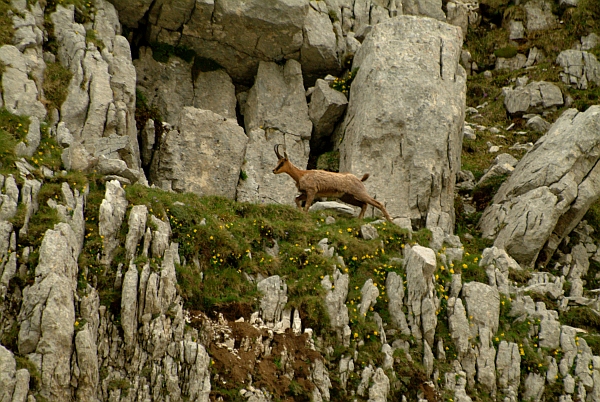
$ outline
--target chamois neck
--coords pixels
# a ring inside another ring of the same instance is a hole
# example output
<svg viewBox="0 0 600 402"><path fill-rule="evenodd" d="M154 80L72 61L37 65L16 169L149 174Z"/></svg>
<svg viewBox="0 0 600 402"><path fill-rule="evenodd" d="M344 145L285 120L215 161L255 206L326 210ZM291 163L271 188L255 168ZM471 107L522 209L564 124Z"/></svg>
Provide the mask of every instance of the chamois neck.
<svg viewBox="0 0 600 402"><path fill-rule="evenodd" d="M287 172L285 172L289 175L298 183L300 178L305 175L307 171L305 170L300 169L294 165L290 162L289 168Z"/></svg>

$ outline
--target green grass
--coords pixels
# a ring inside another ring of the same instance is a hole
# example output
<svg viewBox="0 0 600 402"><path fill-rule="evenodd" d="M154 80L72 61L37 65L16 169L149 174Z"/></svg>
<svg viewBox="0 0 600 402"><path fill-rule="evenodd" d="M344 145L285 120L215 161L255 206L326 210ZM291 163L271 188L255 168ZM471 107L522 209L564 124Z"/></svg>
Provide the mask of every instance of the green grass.
<svg viewBox="0 0 600 402"><path fill-rule="evenodd" d="M14 32L12 18L8 16L9 11L14 11L10 3L10 0L0 0L0 46L7 44L12 44L12 39Z"/></svg>
<svg viewBox="0 0 600 402"><path fill-rule="evenodd" d="M46 99L46 108L49 110L55 109L59 110L66 98L68 93L68 84L71 79L72 75L69 71L58 62L54 63L47 63L44 73L44 84L43 82L44 95Z"/></svg>

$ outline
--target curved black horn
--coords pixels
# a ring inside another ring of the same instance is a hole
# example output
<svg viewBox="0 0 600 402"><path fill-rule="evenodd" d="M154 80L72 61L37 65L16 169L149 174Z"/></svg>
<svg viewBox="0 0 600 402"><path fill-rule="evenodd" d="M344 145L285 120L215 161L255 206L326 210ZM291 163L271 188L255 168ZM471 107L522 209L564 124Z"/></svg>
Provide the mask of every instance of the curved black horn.
<svg viewBox="0 0 600 402"><path fill-rule="evenodd" d="M278 150L280 145L281 144L275 144L274 149L274 150L276 154L279 159L282 159L282 156L280 154Z"/></svg>

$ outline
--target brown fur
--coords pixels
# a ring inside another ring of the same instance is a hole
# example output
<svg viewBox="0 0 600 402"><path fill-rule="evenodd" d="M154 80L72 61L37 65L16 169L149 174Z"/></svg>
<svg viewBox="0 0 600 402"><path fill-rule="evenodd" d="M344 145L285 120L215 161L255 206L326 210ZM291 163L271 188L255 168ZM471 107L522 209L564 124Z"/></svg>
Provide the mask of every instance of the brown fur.
<svg viewBox="0 0 600 402"><path fill-rule="evenodd" d="M363 183L370 175L366 174L360 179L350 173L337 173L320 170L303 170L298 168L290 162L285 151L282 157L278 151L278 147L276 144L275 152L279 159L276 167L273 171L275 174L286 173L295 180L297 188L301 193L295 200L297 207L302 209L302 201L306 201L305 209L307 212L315 197L330 197L337 198L344 202L362 208L358 218L363 218L368 204L372 205L380 209L388 221L392 220L384 206L378 201L369 196Z"/></svg>

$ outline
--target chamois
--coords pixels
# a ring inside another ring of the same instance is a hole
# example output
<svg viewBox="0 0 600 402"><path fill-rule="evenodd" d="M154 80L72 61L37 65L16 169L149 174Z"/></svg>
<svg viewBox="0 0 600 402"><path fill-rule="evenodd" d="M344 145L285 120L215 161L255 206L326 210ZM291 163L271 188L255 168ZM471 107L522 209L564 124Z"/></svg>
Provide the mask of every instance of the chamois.
<svg viewBox="0 0 600 402"><path fill-rule="evenodd" d="M392 220L383 204L369 196L363 183L370 175L366 173L361 179L350 173L338 173L319 170L303 170L298 168L290 161L286 152L282 156L279 151L280 144L276 144L274 150L278 158L277 166L273 170L274 174L286 173L295 180L297 187L301 194L295 198L295 202L298 208L302 209L302 201L306 200L305 209L307 212L315 197L330 197L337 198L344 202L361 208L359 219L363 218L368 204L373 205L381 211L387 220L391 222Z"/></svg>

